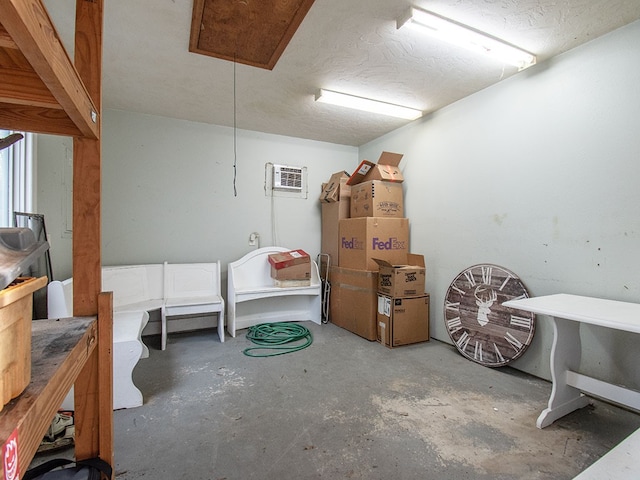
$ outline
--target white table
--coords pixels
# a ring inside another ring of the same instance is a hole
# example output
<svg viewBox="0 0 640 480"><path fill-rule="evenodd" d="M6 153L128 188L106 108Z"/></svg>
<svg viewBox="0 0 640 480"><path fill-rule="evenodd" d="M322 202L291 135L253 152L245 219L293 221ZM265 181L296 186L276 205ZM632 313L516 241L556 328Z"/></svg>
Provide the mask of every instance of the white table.
<svg viewBox="0 0 640 480"><path fill-rule="evenodd" d="M548 406L537 419L537 428L544 428L563 416L588 404L589 400L582 391L640 411L640 392L612 384L578 373L581 355L581 343L579 329L582 323L615 329L633 333L640 333L640 304L630 303L565 294L545 296L508 301L502 304L508 307L553 317L554 337L551 350L550 359L552 390Z"/></svg>

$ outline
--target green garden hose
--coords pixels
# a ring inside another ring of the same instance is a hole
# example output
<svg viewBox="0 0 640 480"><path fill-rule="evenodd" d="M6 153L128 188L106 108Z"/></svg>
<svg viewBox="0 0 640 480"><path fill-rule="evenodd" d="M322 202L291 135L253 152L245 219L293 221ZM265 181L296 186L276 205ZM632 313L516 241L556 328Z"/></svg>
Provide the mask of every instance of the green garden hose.
<svg viewBox="0 0 640 480"><path fill-rule="evenodd" d="M269 357L299 351L311 345L313 340L311 332L306 327L296 323L286 322L278 323L266 323L253 326L249 328L246 337L255 344L260 346L247 348L242 352L246 355L252 357ZM265 351L265 353L255 353L260 351ZM291 345L294 341L299 343Z"/></svg>

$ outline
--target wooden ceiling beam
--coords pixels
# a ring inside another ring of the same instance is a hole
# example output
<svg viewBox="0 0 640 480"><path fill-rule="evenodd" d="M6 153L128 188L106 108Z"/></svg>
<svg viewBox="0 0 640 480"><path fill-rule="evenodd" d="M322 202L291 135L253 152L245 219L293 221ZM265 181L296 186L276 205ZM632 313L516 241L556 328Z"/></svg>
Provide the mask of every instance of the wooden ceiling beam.
<svg viewBox="0 0 640 480"><path fill-rule="evenodd" d="M43 5L40 0L0 0L0 9L2 16L3 31L7 32L10 38L24 54L34 71L42 80L62 108L84 137L96 139L99 135L99 117L97 108L93 105L90 97L63 46ZM8 43L7 37L3 32L0 36L4 44ZM12 124L11 129L18 129ZM21 112L15 112L18 117Z"/></svg>

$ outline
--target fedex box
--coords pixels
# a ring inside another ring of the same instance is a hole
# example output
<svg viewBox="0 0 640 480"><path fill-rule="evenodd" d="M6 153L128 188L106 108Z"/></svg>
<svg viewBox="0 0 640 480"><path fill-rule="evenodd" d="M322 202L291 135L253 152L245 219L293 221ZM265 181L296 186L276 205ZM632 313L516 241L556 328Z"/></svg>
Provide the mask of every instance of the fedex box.
<svg viewBox="0 0 640 480"><path fill-rule="evenodd" d="M429 340L429 294L418 297L408 298L398 298L379 295L378 300L377 323L377 337L378 341L389 348L422 342Z"/></svg>
<svg viewBox="0 0 640 480"><path fill-rule="evenodd" d="M377 272L351 269L331 266L330 273L331 286L329 303L330 309L330 322L368 340L375 341L377 337L376 325L377 299Z"/></svg>
<svg viewBox="0 0 640 480"><path fill-rule="evenodd" d="M426 272L424 256L415 254L408 254L406 261L402 264L392 264L388 261L374 258L379 267L378 284L378 292L392 297L406 297L421 296L425 294Z"/></svg>
<svg viewBox="0 0 640 480"><path fill-rule="evenodd" d="M377 164L367 160L363 160L346 183L351 186L367 181L376 180L381 180L400 183L404 181L398 165L404 155L390 152L382 152Z"/></svg>
<svg viewBox="0 0 640 480"><path fill-rule="evenodd" d="M403 200L403 184L399 183L377 180L374 180L360 183L351 187L350 218L365 217L376 217L399 218L404 217Z"/></svg>
<svg viewBox="0 0 640 480"><path fill-rule="evenodd" d="M400 264L406 261L409 250L409 220L404 218L361 217L340 220L339 226L340 246L339 255L341 267L372 271L378 271L378 265L373 258L384 260L392 264Z"/></svg>

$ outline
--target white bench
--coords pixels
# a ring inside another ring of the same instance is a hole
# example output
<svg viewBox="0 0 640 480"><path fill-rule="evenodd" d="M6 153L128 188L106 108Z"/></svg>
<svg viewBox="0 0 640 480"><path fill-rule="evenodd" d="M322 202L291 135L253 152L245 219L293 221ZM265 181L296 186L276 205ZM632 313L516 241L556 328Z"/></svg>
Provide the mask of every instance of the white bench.
<svg viewBox="0 0 640 480"><path fill-rule="evenodd" d="M148 356L148 350L142 341L141 336L142 330L150 318L146 311L131 311L129 312L114 312L113 321L113 408L116 409L137 407L143 404L143 395L133 382L132 375L133 370L140 358ZM67 318L73 316L72 306L73 290L73 283L71 278L64 281L53 281L48 284L47 290L48 318ZM73 388L62 403L62 408L73 410Z"/></svg>
<svg viewBox="0 0 640 480"><path fill-rule="evenodd" d="M580 474L573 479L576 480L638 480L640 469L640 456L637 455L640 450L640 429L637 430Z"/></svg>
<svg viewBox="0 0 640 480"><path fill-rule="evenodd" d="M557 294L509 301L502 304L507 307L550 316L553 322L554 336L550 356L552 391L547 407L539 416L537 422L538 428L544 428L563 416L590 403L589 398L583 392L591 394L614 403L640 410L640 392L585 375L578 372L582 353L580 331L580 324L594 325L636 334L640 334L640 304L566 294ZM639 429L575 478L581 480L628 480L640 478L640 458L637 454L640 444L640 431Z"/></svg>
<svg viewBox="0 0 640 480"><path fill-rule="evenodd" d="M217 331L220 341L224 343L224 301L221 294L220 269L220 261L212 263L186 263L174 264L170 263L158 264L115 266L102 266L102 290L113 292L114 312L143 310L149 312L160 309L162 322L161 329L161 347L163 351L166 347L167 333L167 317L173 316L218 313Z"/></svg>
<svg viewBox="0 0 640 480"><path fill-rule="evenodd" d="M291 249L279 247L265 247L250 252L238 260L228 265L228 290L227 294L228 310L227 328L230 335L235 337L236 331L262 323L268 323L294 321L311 321L321 325L321 284L317 264L311 261L311 286L295 287L276 287L271 276L268 254L290 251Z"/></svg>
<svg viewBox="0 0 640 480"><path fill-rule="evenodd" d="M176 264L164 262L164 304L162 310L162 349L165 349L167 332L167 317L186 315L197 315L213 313L218 313L218 320L217 329L220 342L224 342L224 310L225 305L221 292L220 269L220 261L214 263L187 263Z"/></svg>

